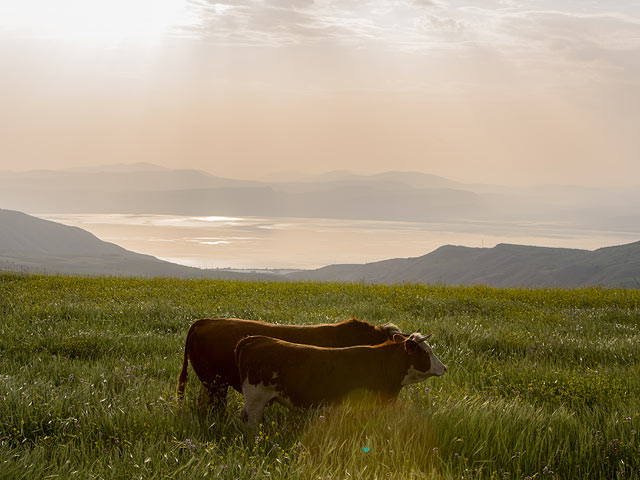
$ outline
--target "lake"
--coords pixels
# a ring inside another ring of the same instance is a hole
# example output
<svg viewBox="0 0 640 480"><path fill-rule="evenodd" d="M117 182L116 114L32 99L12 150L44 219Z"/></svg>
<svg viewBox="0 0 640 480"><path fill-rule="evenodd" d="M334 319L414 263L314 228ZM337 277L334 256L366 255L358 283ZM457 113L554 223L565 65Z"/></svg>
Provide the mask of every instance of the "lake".
<svg viewBox="0 0 640 480"><path fill-rule="evenodd" d="M163 215L103 214L34 214L38 217L85 229L104 241L111 242L133 251L150 255L176 263L205 268L264 269L309 269L337 263L363 263L392 258L421 256L447 244L475 247L492 247L499 243L509 243L542 246L589 249L629 243L640 239L637 232L586 230L567 223L495 222L463 221L436 223L352 220L305 218L221 217L216 216L204 217Z"/></svg>

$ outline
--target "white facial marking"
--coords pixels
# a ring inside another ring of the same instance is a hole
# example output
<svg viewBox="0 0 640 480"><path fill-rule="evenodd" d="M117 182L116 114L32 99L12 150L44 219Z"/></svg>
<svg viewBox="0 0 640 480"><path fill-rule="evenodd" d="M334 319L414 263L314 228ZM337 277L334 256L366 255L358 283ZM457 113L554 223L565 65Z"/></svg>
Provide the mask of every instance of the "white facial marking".
<svg viewBox="0 0 640 480"><path fill-rule="evenodd" d="M421 382L432 376L442 376L446 371L446 366L434 354L429 344L425 340L417 342L420 347L425 352L429 354L430 362L430 368L427 372L422 372L416 369L412 366L410 366L401 384L404 386L407 385ZM409 338L413 338L414 334Z"/></svg>
<svg viewBox="0 0 640 480"><path fill-rule="evenodd" d="M430 361L431 367L429 371L433 374L431 375L439 376L443 375L446 371L446 367L440 360L440 359L435 356L431 350L430 352Z"/></svg>
<svg viewBox="0 0 640 480"><path fill-rule="evenodd" d="M433 352L429 344L425 341L419 343L423 350L429 354L430 358L430 369L427 373L431 376L439 376L443 375L446 371L446 367L441 361Z"/></svg>

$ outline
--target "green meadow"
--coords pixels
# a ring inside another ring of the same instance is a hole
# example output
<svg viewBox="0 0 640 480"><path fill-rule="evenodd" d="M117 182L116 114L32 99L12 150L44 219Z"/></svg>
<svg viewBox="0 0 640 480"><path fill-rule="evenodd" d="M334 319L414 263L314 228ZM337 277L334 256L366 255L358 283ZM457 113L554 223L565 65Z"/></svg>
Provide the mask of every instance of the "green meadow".
<svg viewBox="0 0 640 480"><path fill-rule="evenodd" d="M620 479L640 479L640 290L596 289L540 290L431 286L373 286L356 284L252 283L201 280L92 278L0 274L0 479L182 479L207 478L238 479ZM197 405L199 382L191 370L184 407L176 406L175 387L182 360L185 336L192 321L204 317L237 317L284 323L307 324L341 321L354 316L376 324L394 322L407 332L434 333L430 345L449 368L445 376L403 389L396 405L381 405L354 398L340 406L291 411L277 405L266 407L264 423L251 431L238 419L243 397L231 391L226 411L202 411Z"/></svg>

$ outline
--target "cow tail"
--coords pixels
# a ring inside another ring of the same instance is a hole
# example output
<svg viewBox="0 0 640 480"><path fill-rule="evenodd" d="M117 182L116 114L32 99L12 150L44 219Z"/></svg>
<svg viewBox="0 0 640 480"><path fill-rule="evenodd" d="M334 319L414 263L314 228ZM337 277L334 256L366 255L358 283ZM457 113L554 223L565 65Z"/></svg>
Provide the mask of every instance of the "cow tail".
<svg viewBox="0 0 640 480"><path fill-rule="evenodd" d="M242 347L244 344L247 337L243 337L237 344L234 350L234 354L236 365L240 366L240 359Z"/></svg>
<svg viewBox="0 0 640 480"><path fill-rule="evenodd" d="M241 384L243 380L243 373L244 375L243 369L241 365L241 360L243 348L246 344L253 342L257 337L253 336L249 336L241 339L236 345L234 353L235 361L240 373L240 380Z"/></svg>
<svg viewBox="0 0 640 480"><path fill-rule="evenodd" d="M178 405L181 405L184 395L188 379L189 347L189 338L193 329L193 324L188 332L185 344L184 358L181 372L180 372L177 385L176 394Z"/></svg>

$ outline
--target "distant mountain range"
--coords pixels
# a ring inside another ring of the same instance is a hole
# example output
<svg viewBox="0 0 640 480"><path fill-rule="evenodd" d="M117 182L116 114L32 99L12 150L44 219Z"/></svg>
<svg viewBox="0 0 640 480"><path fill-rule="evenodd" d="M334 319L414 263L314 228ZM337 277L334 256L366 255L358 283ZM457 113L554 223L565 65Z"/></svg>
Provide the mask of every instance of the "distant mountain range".
<svg viewBox="0 0 640 480"><path fill-rule="evenodd" d="M444 246L422 257L390 260L358 265L332 265L315 270L301 271L286 274L241 272L222 270L208 270L183 266L160 260L152 256L131 252L111 243L104 242L85 230L33 217L19 212L0 209L0 270L87 275L137 276L145 277L218 278L241 280L294 280L378 283L385 284L416 283L458 285L484 285L500 287L571 287L594 286L640 288L640 242L614 247L607 247L593 251L500 244L493 248L472 248L453 246Z"/></svg>
<svg viewBox="0 0 640 480"><path fill-rule="evenodd" d="M462 221L491 222L495 221L558 222L569 223L583 229L637 231L640 237L640 188L615 189L568 186L542 186L518 188L495 185L465 184L441 177L418 172L386 172L373 175L363 175L345 171L338 171L317 175L300 174L293 172L271 175L259 181L239 180L218 177L202 171L186 169L169 169L146 163L127 165L110 165L89 168L19 172L0 171L0 207L30 213L67 213L166 214L172 215L293 217L434 222Z"/></svg>
<svg viewBox="0 0 640 480"><path fill-rule="evenodd" d="M303 182L272 181L264 182L224 179L198 170L171 170L148 164L106 166L90 169L76 169L52 171L45 170L25 172L0 172L0 203L2 207L33 213L112 213L194 215L298 217L391 220L424 220L441 218L452 215L478 213L482 208L483 199L474 193L457 188L457 183L440 177L412 172L391 172L384 174L365 176L342 172L336 172L318 176Z"/></svg>

